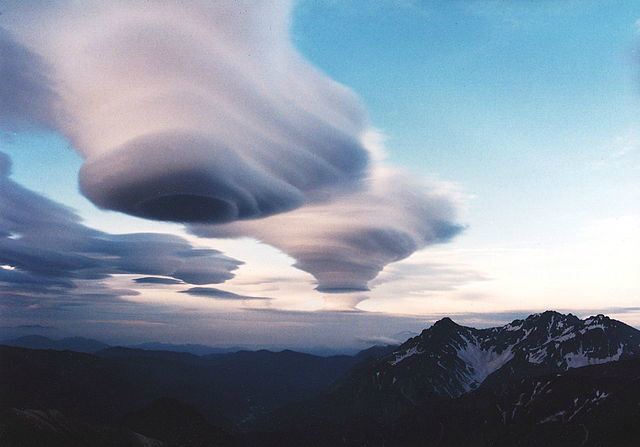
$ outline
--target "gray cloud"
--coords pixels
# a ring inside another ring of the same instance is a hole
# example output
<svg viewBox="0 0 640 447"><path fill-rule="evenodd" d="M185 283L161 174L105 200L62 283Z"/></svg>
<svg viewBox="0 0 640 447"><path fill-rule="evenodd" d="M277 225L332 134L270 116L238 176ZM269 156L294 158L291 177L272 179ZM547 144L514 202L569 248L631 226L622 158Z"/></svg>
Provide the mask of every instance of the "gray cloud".
<svg viewBox="0 0 640 447"><path fill-rule="evenodd" d="M456 222L457 208L454 195L438 185L427 185L413 179L405 172L388 168L379 168L364 190L340 196L331 202L307 206L297 210L255 222L240 222L224 225L190 225L189 230L197 235L207 237L252 237L276 247L296 259L295 267L310 273L317 279L317 290L326 293L354 293L368 290L370 281L388 264L402 259L427 246L448 241L464 228ZM353 298L352 307L366 297L360 295Z"/></svg>
<svg viewBox="0 0 640 447"><path fill-rule="evenodd" d="M183 282L172 278L150 277L143 277L139 278L134 278L134 282L138 284L160 284L164 285L183 284Z"/></svg>
<svg viewBox="0 0 640 447"><path fill-rule="evenodd" d="M57 126L86 160L80 171L81 192L100 207L150 219L183 222L225 222L263 217L287 211L332 194L334 190L354 188L367 169L368 155L359 140L365 127L365 113L352 91L319 73L302 58L289 40L290 3L248 0L215 3L205 0L155 2L151 8L147 1L70 1L47 2L5 0L5 21L12 32L41 55L62 87L58 91L68 117ZM25 77L42 73L41 65L21 67ZM11 88L11 84L0 78L0 89Z"/></svg>
<svg viewBox="0 0 640 447"><path fill-rule="evenodd" d="M242 262L230 258L215 250L194 249L186 240L174 235L146 233L112 235L84 226L77 215L71 210L24 188L9 179L10 169L10 159L0 152L0 294L19 293L33 296L50 295L122 296L138 292L127 290L115 290L101 286L96 280L106 279L115 274L164 275L164 281L195 284L219 284L233 277L233 272Z"/></svg>
<svg viewBox="0 0 640 447"><path fill-rule="evenodd" d="M40 57L18 42L5 30L0 26L0 130L21 130L41 126L53 128L55 112L59 113L57 97L50 76L50 71L46 64Z"/></svg>
<svg viewBox="0 0 640 447"><path fill-rule="evenodd" d="M194 287L187 290L184 290L179 293L183 293L196 296L201 296L211 298L231 300L269 300L272 298L239 295L234 293L222 290L216 288L206 287Z"/></svg>

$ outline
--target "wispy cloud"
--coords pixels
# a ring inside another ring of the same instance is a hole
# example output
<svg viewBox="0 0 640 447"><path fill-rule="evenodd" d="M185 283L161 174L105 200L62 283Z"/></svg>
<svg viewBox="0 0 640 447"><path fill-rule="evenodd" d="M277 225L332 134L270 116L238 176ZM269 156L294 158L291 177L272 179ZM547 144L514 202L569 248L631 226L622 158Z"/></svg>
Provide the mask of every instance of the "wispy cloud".
<svg viewBox="0 0 640 447"><path fill-rule="evenodd" d="M183 284L183 282L179 280L173 278L153 277L144 277L140 278L134 278L134 282L138 284L153 284L157 285L159 284L164 285L168 285Z"/></svg>
<svg viewBox="0 0 640 447"><path fill-rule="evenodd" d="M179 292L196 296L201 296L209 298L228 300L270 300L270 298L263 297L251 296L240 295L230 292L222 290L216 288L206 287L195 287L188 289Z"/></svg>
<svg viewBox="0 0 640 447"><path fill-rule="evenodd" d="M590 168L597 169L616 168L622 166L629 166L630 163L640 169L640 132L636 130L632 130L620 135L616 136L609 144L603 145L601 158L590 163Z"/></svg>

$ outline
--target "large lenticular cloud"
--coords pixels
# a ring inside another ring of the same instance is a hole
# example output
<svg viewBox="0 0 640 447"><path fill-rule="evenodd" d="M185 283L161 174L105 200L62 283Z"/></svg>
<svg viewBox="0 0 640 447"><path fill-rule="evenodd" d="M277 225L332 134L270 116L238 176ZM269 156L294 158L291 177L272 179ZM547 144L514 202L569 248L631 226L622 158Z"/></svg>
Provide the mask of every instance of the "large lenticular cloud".
<svg viewBox="0 0 640 447"><path fill-rule="evenodd" d="M1 0L2 22L21 44L40 55L51 68L66 115L55 123L86 159L80 174L81 191L98 206L156 220L215 223L263 217L293 209L328 195L327 190L350 188L359 181L367 166L367 153L358 142L366 121L358 100L348 89L322 75L302 59L289 40L289 2L260 0L209 1L205 0L176 1L100 0L43 2L32 0Z"/></svg>

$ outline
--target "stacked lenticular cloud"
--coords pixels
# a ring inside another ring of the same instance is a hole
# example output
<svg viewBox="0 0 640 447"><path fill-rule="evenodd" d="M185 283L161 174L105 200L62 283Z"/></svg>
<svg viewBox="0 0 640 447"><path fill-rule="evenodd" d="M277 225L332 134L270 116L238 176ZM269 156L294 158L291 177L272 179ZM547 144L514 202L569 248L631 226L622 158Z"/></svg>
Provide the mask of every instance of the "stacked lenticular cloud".
<svg viewBox="0 0 640 447"><path fill-rule="evenodd" d="M281 2L255 1L207 2L88 1L54 1L44 8L41 1L10 2L5 8L9 30L25 45L33 49L51 68L66 115L55 124L86 160L80 175L81 191L98 206L146 218L184 222L224 222L265 216L292 209L326 195L322 189L348 187L357 182L367 167L367 153L358 142L366 121L358 100L349 90L325 77L304 61L290 44L288 37L289 4Z"/></svg>

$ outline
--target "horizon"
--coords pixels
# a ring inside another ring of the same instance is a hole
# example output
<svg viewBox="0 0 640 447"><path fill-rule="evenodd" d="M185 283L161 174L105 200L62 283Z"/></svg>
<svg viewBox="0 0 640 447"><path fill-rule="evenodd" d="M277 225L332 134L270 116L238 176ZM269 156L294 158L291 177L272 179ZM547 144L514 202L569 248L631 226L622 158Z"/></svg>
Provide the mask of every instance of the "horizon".
<svg viewBox="0 0 640 447"><path fill-rule="evenodd" d="M418 333L445 315L468 327L495 327L549 308L582 316L604 314L640 329L640 81L640 10L634 2L439 2L302 0L274 2L166 2L151 8L143 2L0 1L0 176L0 327L17 332L40 326L41 335L65 333L128 345L152 341L225 346L323 347L342 351L363 348L372 340L394 340L400 333Z"/></svg>
<svg viewBox="0 0 640 447"><path fill-rule="evenodd" d="M30 327L0 327L0 344L4 341L13 341L27 337L42 337L48 340L59 341L70 339L80 339L103 343L110 347L118 347L148 350L164 350L150 347L144 345L159 345L169 347L187 347L210 348L216 350L230 350L226 353L245 351L255 352L265 350L272 352L294 351L323 357L338 355L354 355L364 350L375 347L394 346L399 346L414 337L418 336L423 331L413 332L407 331L403 333L395 334L395 338L372 340L363 340L360 345L338 347L327 345L301 345L297 346L277 345L219 345L203 343L177 343L169 341L150 340L140 341L131 341L122 343L76 335L72 333L51 334L51 328L42 327L38 328ZM534 313L497 325L482 325L478 327L459 323L456 319L448 316L443 316L429 323L421 330L427 330L440 321L448 319L459 326L477 329L489 329L507 326L517 321L523 321L532 317L536 317L549 312L567 317L574 316L582 321L601 316L611 318L607 314L575 314L568 311L564 312L553 310L546 310L538 313ZM175 349L176 352L187 352L199 356L208 354L198 354L189 351L185 349ZM626 321L610 318L639 330L637 326L629 325ZM7 334L15 334L8 337Z"/></svg>

